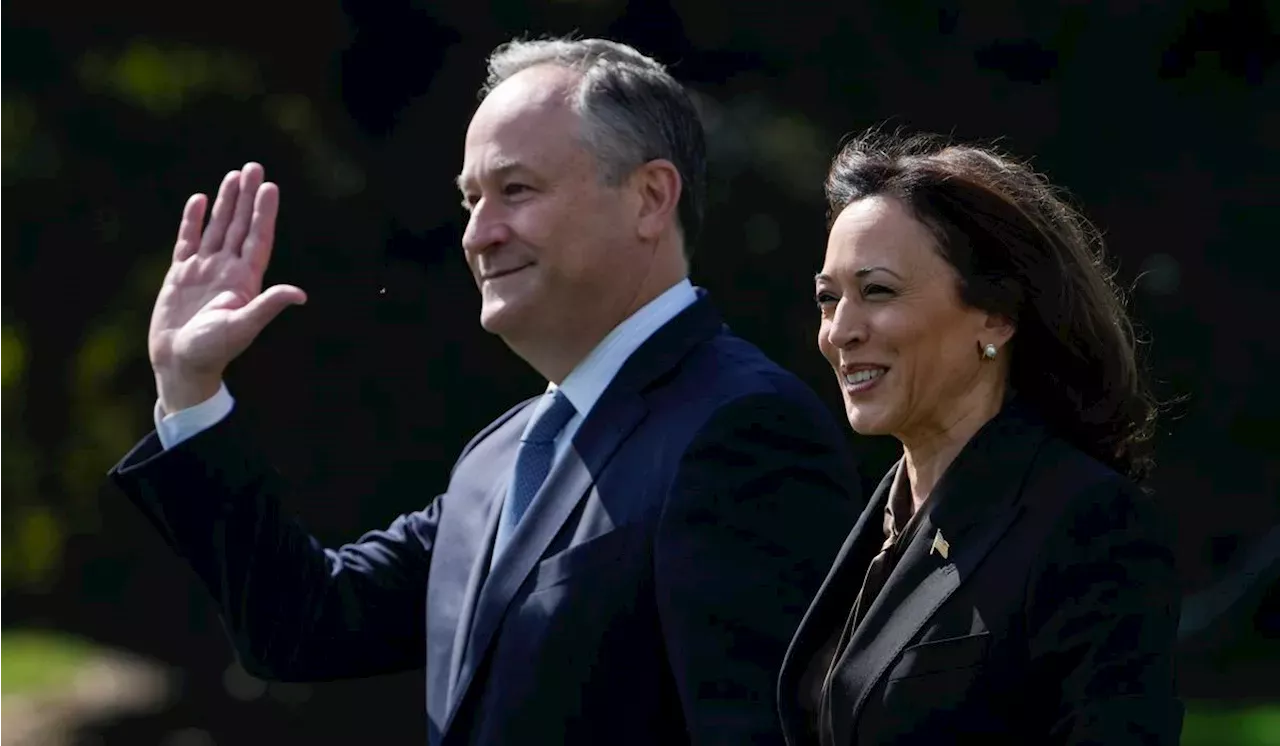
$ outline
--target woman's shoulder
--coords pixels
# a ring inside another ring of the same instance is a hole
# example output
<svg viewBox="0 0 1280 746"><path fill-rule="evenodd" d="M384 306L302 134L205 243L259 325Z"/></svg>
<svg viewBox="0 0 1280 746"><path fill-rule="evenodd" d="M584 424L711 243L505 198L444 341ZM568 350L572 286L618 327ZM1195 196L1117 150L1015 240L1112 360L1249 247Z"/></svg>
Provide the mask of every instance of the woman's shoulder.
<svg viewBox="0 0 1280 746"><path fill-rule="evenodd" d="M1145 494L1143 490L1130 478L1066 440L1050 432L1045 439L1032 464L1028 480L1029 484L1039 483L1043 486L1056 483L1067 495L1082 492L1106 493L1111 492L1132 496Z"/></svg>
<svg viewBox="0 0 1280 746"><path fill-rule="evenodd" d="M1154 494L1143 489L1131 479L1061 438L1050 436L1045 441L1030 469L1024 488L1023 501L1029 511L1039 514L1059 546L1080 547L1091 543L1096 546L1126 541L1152 542L1166 546L1172 541L1172 517L1168 507L1161 503Z"/></svg>

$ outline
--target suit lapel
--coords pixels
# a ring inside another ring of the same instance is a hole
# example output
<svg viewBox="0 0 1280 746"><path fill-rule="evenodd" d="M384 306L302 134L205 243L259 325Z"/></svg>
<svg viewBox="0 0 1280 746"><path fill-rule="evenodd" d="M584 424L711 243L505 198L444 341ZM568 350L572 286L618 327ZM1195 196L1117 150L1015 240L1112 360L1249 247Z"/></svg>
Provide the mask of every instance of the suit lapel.
<svg viewBox="0 0 1280 746"><path fill-rule="evenodd" d="M1042 426L1014 403L977 433L939 481L920 518L919 527L849 643L841 663L841 686L857 697L848 721L851 731L868 696L891 665L947 599L964 583L1021 512L1020 500L1024 478L1046 434ZM939 531L948 545L947 558L933 548ZM836 732L838 738L852 737Z"/></svg>
<svg viewBox="0 0 1280 746"><path fill-rule="evenodd" d="M883 516L890 486L902 462L898 462L881 481L837 554L827 575L802 619L784 657L778 682L779 709L787 734L802 732L804 715L799 708L801 698L808 698L825 674L830 658L815 662L815 657L843 626L850 610L849 605L861 584L868 563L883 541Z"/></svg>
<svg viewBox="0 0 1280 746"><path fill-rule="evenodd" d="M575 447L570 448L562 459L557 462L517 526L507 546L480 587L475 612L459 666L452 708L456 710L488 649L514 596L557 535L566 520L594 483L593 473ZM611 436L610 441L601 443L611 454L643 417L644 408L638 397L633 395L626 406L594 409L587 421L607 416L612 424L603 431ZM485 552L475 574L482 574L490 552ZM490 544L491 551L492 533L496 533L496 521L492 521Z"/></svg>
<svg viewBox="0 0 1280 746"><path fill-rule="evenodd" d="M470 623L460 622L459 636L466 640L457 659L456 675L451 677L449 712L443 732L448 732L516 594L620 446L648 413L643 394L652 383L675 368L689 351L715 334L724 326L704 290L697 289L698 300L656 331L623 365L577 431L572 446L554 466L516 528L504 552L485 576L497 524L496 510L487 529L485 550L472 568L468 591ZM508 487L511 472L509 467L497 478L502 491ZM498 491L494 502L500 502L504 493Z"/></svg>
<svg viewBox="0 0 1280 746"><path fill-rule="evenodd" d="M478 561L488 556L505 480L494 475L509 472L513 465L518 438L532 410L526 407L513 409L509 416L495 424L454 473L449 493L443 500L443 517L434 544L429 581L426 587L428 708L433 722L443 723L451 705L451 694L466 641L458 632L470 629L477 596L483 577Z"/></svg>
<svg viewBox="0 0 1280 746"><path fill-rule="evenodd" d="M461 608L454 632L450 665L449 693L450 710L457 699L458 681L462 670L464 655L468 645L477 603L487 575L500 517L503 494L508 488L507 480L498 479L492 487L488 507L488 512L479 550L475 554L470 570Z"/></svg>

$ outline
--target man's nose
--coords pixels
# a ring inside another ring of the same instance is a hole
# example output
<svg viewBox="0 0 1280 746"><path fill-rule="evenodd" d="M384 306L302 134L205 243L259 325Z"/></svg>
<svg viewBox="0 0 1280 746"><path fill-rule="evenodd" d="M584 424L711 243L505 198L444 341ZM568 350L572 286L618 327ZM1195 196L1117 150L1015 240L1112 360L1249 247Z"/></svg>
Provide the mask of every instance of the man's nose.
<svg viewBox="0 0 1280 746"><path fill-rule="evenodd" d="M490 207L485 200L480 200L472 210L462 240L464 250L469 254L480 254L491 248L509 242L511 235L511 230L509 225L496 207Z"/></svg>

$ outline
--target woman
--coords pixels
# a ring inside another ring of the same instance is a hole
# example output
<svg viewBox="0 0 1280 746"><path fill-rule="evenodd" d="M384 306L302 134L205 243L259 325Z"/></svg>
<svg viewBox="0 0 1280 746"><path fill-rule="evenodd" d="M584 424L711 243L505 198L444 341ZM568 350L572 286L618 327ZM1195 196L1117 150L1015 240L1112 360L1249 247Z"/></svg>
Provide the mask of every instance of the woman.
<svg viewBox="0 0 1280 746"><path fill-rule="evenodd" d="M834 161L826 185L831 217L825 260L815 286L821 317L819 347L837 375L851 428L863 435L892 435L903 444L903 457L884 478L844 546L791 644L780 678L780 708L789 744L1019 743L1176 744L1183 714L1175 693L1172 657L1179 617L1179 589L1168 536L1155 507L1137 486L1151 465L1146 443L1155 411L1140 381L1132 331L1115 288L1100 266L1098 234L1029 168L984 149L940 144L936 139L864 137L845 146Z"/></svg>

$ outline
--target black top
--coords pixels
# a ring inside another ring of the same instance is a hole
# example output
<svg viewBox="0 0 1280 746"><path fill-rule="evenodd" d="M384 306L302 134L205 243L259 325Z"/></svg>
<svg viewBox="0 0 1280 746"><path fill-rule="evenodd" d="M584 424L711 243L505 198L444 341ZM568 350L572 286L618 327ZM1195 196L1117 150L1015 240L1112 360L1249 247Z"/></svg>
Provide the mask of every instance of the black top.
<svg viewBox="0 0 1280 746"><path fill-rule="evenodd" d="M829 690L829 744L854 744L1019 743L1177 744L1183 709L1175 694L1173 656L1181 604L1168 523L1160 507L1125 478L1053 434L1027 405L1015 399L973 437L941 478L919 516L918 527L832 669ZM819 744L811 715L812 672L831 660L831 642L847 622L870 561L883 545L882 518L896 466L882 482L848 539L792 642L779 679L781 717L789 744Z"/></svg>

